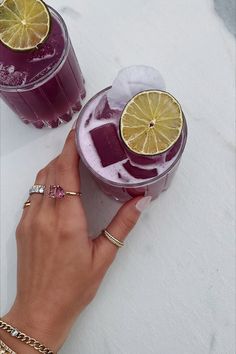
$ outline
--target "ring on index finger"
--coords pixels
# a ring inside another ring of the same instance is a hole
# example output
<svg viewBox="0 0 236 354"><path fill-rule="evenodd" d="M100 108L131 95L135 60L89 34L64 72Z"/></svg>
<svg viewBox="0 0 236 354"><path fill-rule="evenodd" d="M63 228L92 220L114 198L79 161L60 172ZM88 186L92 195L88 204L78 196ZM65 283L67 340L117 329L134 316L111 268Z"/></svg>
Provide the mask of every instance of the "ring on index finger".
<svg viewBox="0 0 236 354"><path fill-rule="evenodd" d="M29 192L30 195L35 194L40 194L44 195L44 194L46 190L46 186L44 185L38 184L33 185L30 189Z"/></svg>

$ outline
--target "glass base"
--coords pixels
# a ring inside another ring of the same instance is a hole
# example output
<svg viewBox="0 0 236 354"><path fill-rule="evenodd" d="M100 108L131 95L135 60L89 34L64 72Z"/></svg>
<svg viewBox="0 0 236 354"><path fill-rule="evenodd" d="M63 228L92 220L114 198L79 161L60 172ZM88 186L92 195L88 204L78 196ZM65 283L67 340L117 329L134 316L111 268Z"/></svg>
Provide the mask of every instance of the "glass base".
<svg viewBox="0 0 236 354"><path fill-rule="evenodd" d="M70 110L64 114L59 116L58 117L56 120L50 121L46 121L42 120L34 122L32 121L27 120L23 118L20 119L27 125L31 124L32 125L36 128L38 129L47 128L52 128L52 129L56 128L62 124L65 124L71 121L73 117L74 113L78 112L81 110L82 106L82 101L86 96L86 91L83 91L80 95L80 97L76 104L74 104Z"/></svg>
<svg viewBox="0 0 236 354"><path fill-rule="evenodd" d="M131 185L127 187L112 186L92 175L99 188L108 196L112 199L118 201L122 203L126 202L136 197L142 197L151 196L153 200L157 199L160 195L162 193L168 190L172 183L174 177L177 171L180 161L180 159L173 168L161 178L153 183L140 187L135 187Z"/></svg>

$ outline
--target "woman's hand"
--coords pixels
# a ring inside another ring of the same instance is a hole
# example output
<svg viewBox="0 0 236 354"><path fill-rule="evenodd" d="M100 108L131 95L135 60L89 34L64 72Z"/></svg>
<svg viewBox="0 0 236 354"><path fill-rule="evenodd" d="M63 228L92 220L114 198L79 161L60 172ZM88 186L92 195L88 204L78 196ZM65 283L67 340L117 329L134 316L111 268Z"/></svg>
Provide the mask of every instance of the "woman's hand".
<svg viewBox="0 0 236 354"><path fill-rule="evenodd" d="M40 341L51 349L56 351L62 346L75 319L92 300L108 268L116 256L117 248L106 238L101 234L94 242L89 238L86 217L83 207L81 197L67 196L59 200L35 194L30 196L31 206L26 208L17 229L18 271L18 282L16 299L11 311L2 319ZM62 154L37 174L35 184L50 185L60 185L67 191L80 191L80 181L78 165L79 161L75 143L75 133L73 129L68 136ZM123 206L107 229L118 239L123 240L136 223L143 208L150 202L150 198L136 198ZM0 336L19 353L34 353L34 350L21 343L1 331Z"/></svg>

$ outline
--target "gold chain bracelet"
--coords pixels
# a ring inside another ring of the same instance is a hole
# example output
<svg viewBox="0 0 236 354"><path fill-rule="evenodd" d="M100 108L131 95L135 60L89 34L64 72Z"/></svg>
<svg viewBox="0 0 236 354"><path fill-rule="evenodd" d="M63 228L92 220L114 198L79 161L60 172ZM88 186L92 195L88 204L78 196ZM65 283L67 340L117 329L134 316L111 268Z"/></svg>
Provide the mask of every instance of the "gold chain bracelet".
<svg viewBox="0 0 236 354"><path fill-rule="evenodd" d="M43 354L54 354L53 352L44 345L39 342L35 339L18 330L17 328L13 327L0 319L0 328L10 334L11 336L16 338L27 345L31 346L33 348L39 352Z"/></svg>
<svg viewBox="0 0 236 354"><path fill-rule="evenodd" d="M0 338L0 354L17 354L12 350L11 350Z"/></svg>

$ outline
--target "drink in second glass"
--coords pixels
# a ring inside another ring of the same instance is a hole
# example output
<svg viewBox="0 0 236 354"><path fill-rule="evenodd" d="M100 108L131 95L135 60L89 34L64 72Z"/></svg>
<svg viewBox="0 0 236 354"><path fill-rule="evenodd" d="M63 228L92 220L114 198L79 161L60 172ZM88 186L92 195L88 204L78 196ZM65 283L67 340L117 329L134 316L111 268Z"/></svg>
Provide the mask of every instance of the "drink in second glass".
<svg viewBox="0 0 236 354"><path fill-rule="evenodd" d="M163 91L165 87L164 82L159 73L153 68L142 66L138 66L125 69L121 71L112 86L101 91L88 102L81 112L77 121L76 136L78 151L83 161L102 190L108 195L122 202L137 196L150 196L154 199L158 197L160 193L168 188L178 167L187 140L187 128L186 121L181 108L177 101L169 94ZM153 137L155 141L154 150L158 148L160 152L155 155L151 149ZM159 117L159 121L155 122L155 117ZM173 140L170 145L168 137ZM154 100L158 99L159 103Z"/></svg>
<svg viewBox="0 0 236 354"><path fill-rule="evenodd" d="M53 9L44 5L48 12L50 17L50 30L44 41L35 48L28 50L15 50L7 46L0 39L0 96L21 119L26 124L32 124L37 128L49 127L54 128L61 124L71 120L74 112L78 112L81 108L81 100L86 96L83 77L64 22L60 15ZM32 18L39 27L41 19L37 12ZM7 7L9 0L5 0L3 4L6 10L4 17L8 15ZM29 3L34 9L36 0L30 0ZM14 19L13 8L10 13ZM5 24L4 19L2 14L1 21Z"/></svg>

